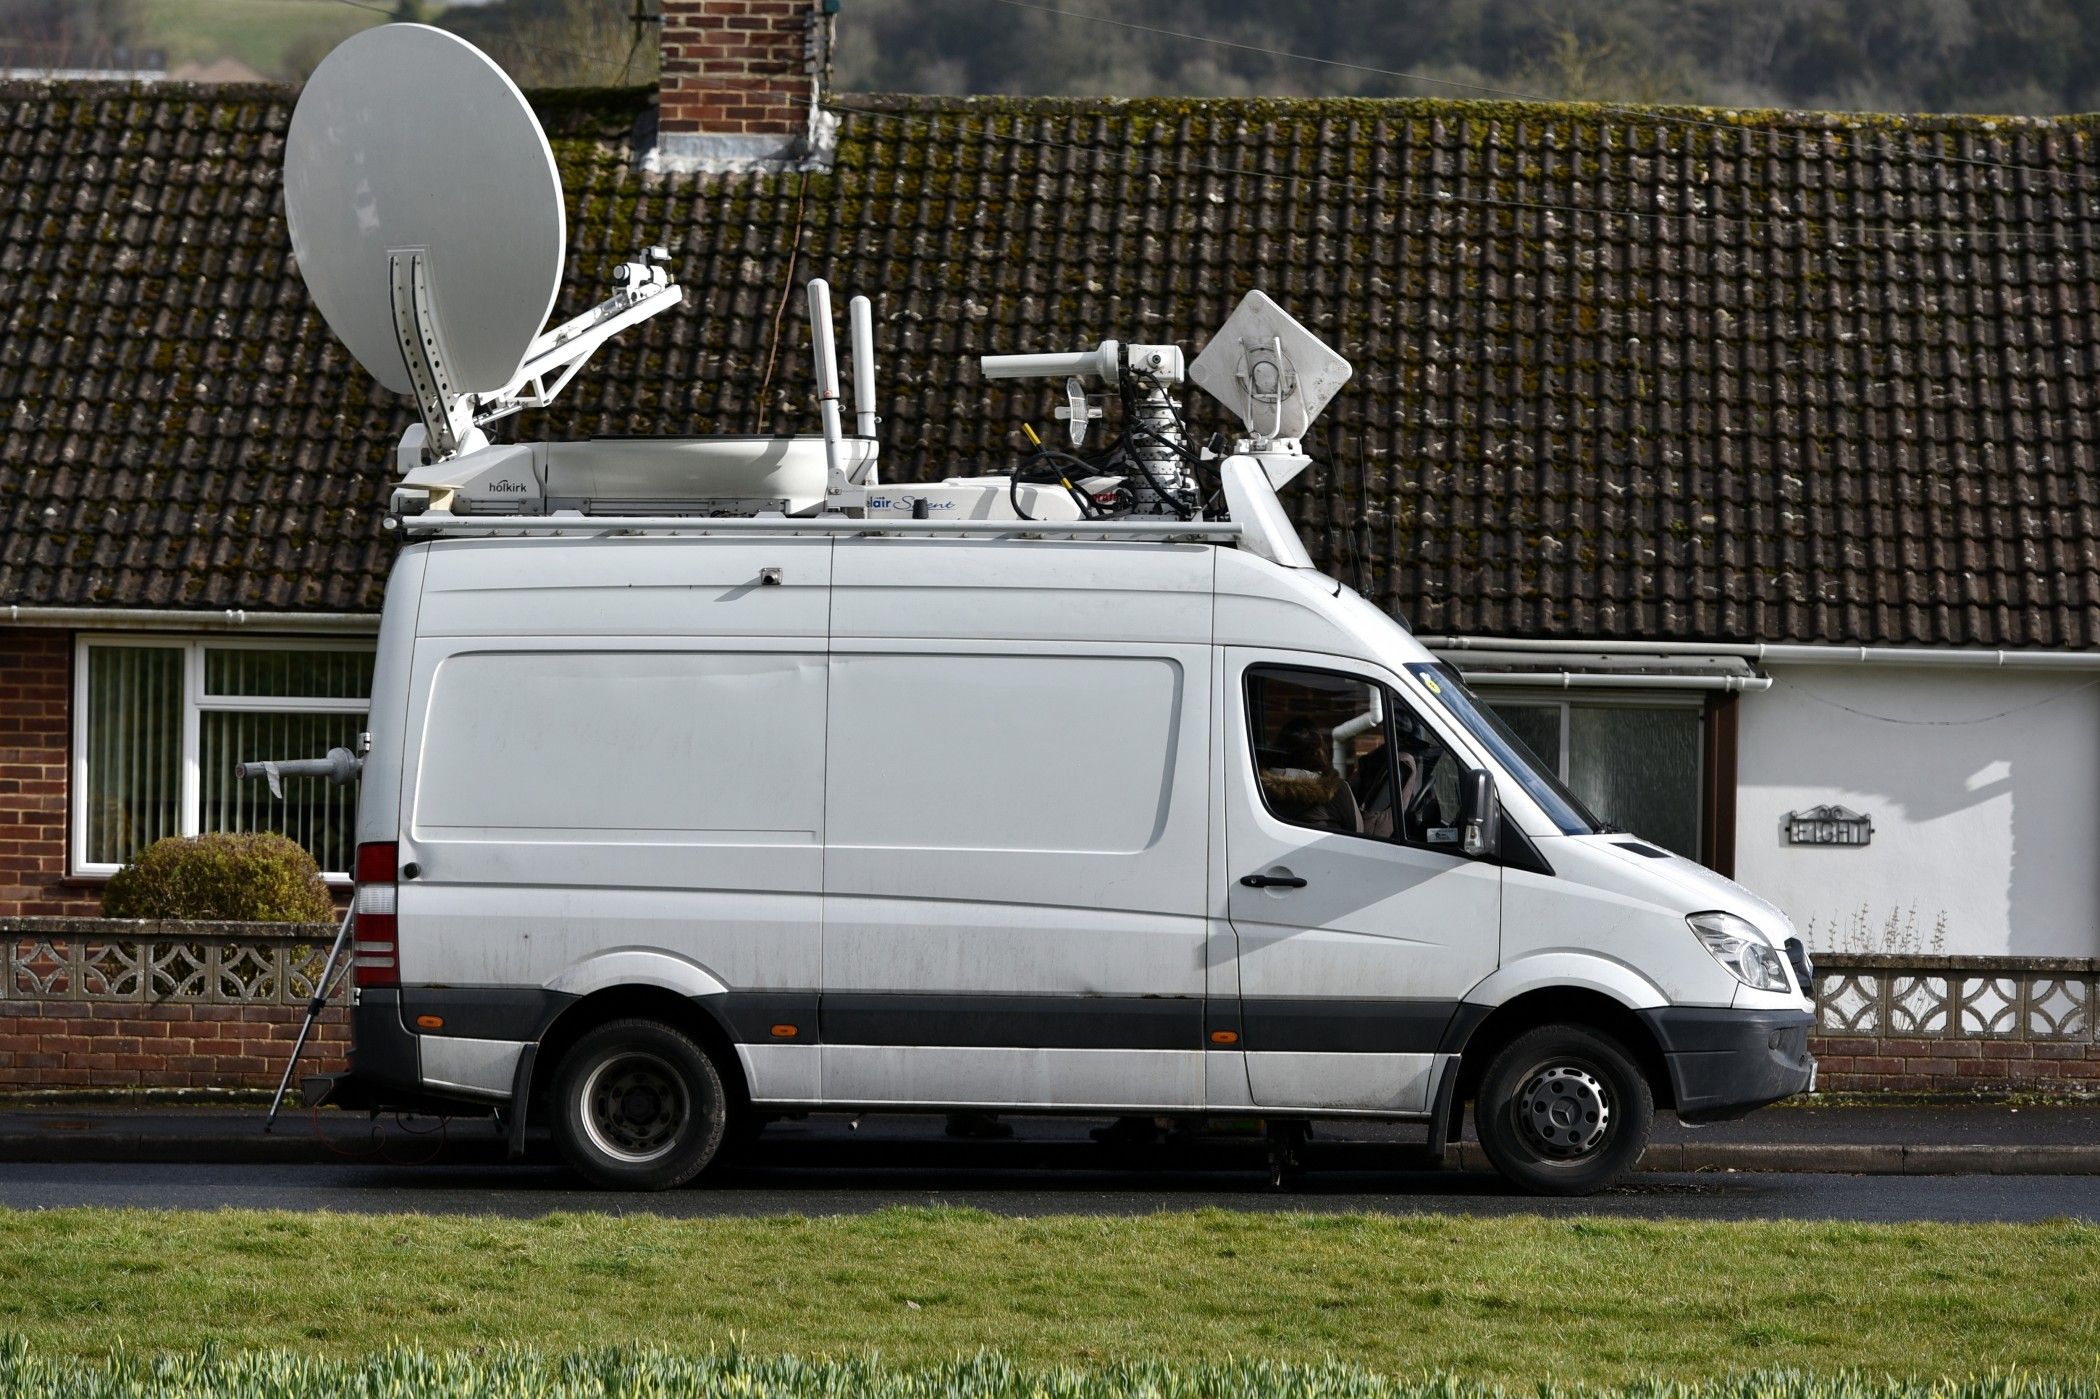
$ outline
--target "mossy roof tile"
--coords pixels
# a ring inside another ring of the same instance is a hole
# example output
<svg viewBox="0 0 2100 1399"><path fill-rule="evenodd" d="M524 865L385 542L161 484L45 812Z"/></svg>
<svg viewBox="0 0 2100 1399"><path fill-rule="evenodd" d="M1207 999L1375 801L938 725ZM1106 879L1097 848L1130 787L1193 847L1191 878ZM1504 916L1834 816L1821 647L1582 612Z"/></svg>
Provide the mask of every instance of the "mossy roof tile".
<svg viewBox="0 0 2100 1399"><path fill-rule="evenodd" d="M894 479L1000 464L1045 400L1035 386L982 384L970 355L1150 335L1197 347L1248 287L1263 285L1354 361L1358 375L1319 425L1320 471L1289 503L1325 565L1422 630L1653 639L2066 647L2100 646L2100 513L2087 376L2100 354L2100 149L2094 121L1625 110L1507 103L845 98L836 169L808 177L676 177L637 170L631 156L652 118L647 93L603 89L537 95L571 202L572 259L559 313L589 304L609 263L645 242L669 246L691 305L607 347L555 409L506 424L507 437L805 430L815 421L795 284L817 273L876 298L886 464ZM279 88L108 87L0 85L0 433L0 602L345 611L376 608L391 552L377 525L405 403L372 385L333 342L299 283L282 223L278 168L293 95Z"/></svg>

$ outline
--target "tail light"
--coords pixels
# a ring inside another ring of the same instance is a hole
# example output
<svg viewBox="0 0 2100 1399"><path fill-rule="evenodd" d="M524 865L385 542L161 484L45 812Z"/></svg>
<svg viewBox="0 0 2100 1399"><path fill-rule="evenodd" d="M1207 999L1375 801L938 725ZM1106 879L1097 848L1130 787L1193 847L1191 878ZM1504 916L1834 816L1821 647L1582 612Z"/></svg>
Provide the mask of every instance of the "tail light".
<svg viewBox="0 0 2100 1399"><path fill-rule="evenodd" d="M400 985L397 936L398 845L393 842L359 844L356 850L355 869L353 948L354 984L359 987L395 987Z"/></svg>

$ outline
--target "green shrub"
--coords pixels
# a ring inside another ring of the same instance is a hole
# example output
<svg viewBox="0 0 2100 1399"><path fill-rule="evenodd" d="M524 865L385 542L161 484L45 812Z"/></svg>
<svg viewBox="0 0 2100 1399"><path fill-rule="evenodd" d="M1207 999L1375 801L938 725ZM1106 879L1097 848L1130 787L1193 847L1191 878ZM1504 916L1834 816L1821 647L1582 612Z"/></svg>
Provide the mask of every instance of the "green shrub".
<svg viewBox="0 0 2100 1399"><path fill-rule="evenodd" d="M313 857L294 841L277 833L255 832L164 838L150 845L111 879L104 892L102 906L105 917L127 918L225 920L327 924L336 920L331 897Z"/></svg>

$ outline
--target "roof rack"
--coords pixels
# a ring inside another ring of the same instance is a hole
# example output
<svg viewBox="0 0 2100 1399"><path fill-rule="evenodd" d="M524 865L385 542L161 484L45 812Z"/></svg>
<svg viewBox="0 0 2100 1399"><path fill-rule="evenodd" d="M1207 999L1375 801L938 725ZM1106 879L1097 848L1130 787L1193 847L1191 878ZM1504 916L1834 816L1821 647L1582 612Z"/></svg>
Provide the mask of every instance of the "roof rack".
<svg viewBox="0 0 2100 1399"><path fill-rule="evenodd" d="M705 517L701 516L611 516L568 513L545 516L454 516L444 511L384 517L384 528L410 535L483 536L546 535L595 537L638 534L709 535L742 534L864 537L896 535L1033 539L1208 541L1238 539L1245 531L1234 521L1185 521L1168 518L1065 521L865 519L836 516L793 518L778 516Z"/></svg>

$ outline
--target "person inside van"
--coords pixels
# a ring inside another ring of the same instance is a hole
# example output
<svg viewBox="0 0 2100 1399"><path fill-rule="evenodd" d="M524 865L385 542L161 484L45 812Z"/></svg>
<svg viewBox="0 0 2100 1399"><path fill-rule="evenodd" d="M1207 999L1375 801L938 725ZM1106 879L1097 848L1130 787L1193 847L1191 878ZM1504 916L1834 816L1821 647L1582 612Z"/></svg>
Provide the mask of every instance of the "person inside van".
<svg viewBox="0 0 2100 1399"><path fill-rule="evenodd" d="M1282 726L1258 773L1264 794L1278 817L1297 823L1351 834L1363 831L1362 814L1350 785L1335 768L1330 754L1328 732L1306 718L1292 718Z"/></svg>
<svg viewBox="0 0 2100 1399"><path fill-rule="evenodd" d="M1362 834L1382 839L1391 839L1395 829L1396 788L1392 778L1392 762L1388 746L1381 742L1357 759L1351 778L1351 785L1361 804Z"/></svg>

